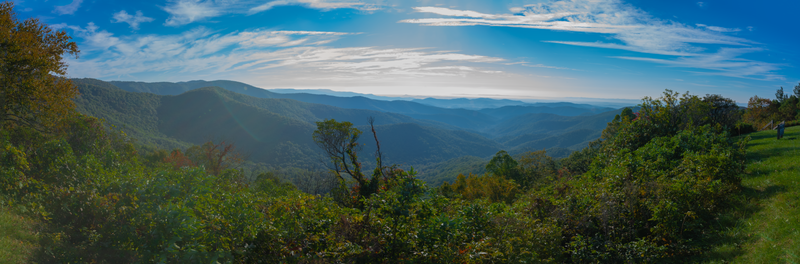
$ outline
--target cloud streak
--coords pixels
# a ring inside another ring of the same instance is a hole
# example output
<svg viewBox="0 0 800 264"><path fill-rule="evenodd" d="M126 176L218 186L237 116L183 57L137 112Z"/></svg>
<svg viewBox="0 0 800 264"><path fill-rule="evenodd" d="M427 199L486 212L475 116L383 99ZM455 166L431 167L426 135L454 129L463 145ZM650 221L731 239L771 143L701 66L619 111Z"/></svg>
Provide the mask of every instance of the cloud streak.
<svg viewBox="0 0 800 264"><path fill-rule="evenodd" d="M275 7L280 6L298 5L305 6L310 8L327 10L332 9L349 8L366 11L372 11L380 9L378 5L361 2L331 0L330 0L274 0L249 9L247 13L253 14L269 10Z"/></svg>
<svg viewBox="0 0 800 264"><path fill-rule="evenodd" d="M208 0L204 1L194 0L178 0L180 1L173 2L162 9L171 15L163 25L170 26L178 26L183 25L213 17L219 16L223 14L219 7L216 6L213 1Z"/></svg>
<svg viewBox="0 0 800 264"><path fill-rule="evenodd" d="M82 3L84 1L82 0L73 0L70 4L63 6L56 6L52 13L55 13L61 15L69 14L70 15L74 14L78 9Z"/></svg>
<svg viewBox="0 0 800 264"><path fill-rule="evenodd" d="M114 21L111 22L116 23L125 23L129 24L130 28L134 30L138 30L141 23L147 22L151 22L155 19L149 17L145 17L141 11L136 11L135 15L128 14L124 9L119 12L113 14Z"/></svg>
<svg viewBox="0 0 800 264"><path fill-rule="evenodd" d="M248 0L172 0L165 6L161 8L170 14L170 16L163 25L170 26L179 26L201 21L211 18L221 16L227 14L248 14L250 15L266 11L279 6L303 6L308 8L326 10L345 8L367 11L379 10L382 6L361 1L339 0L275 0L266 2L262 1Z"/></svg>
<svg viewBox="0 0 800 264"><path fill-rule="evenodd" d="M757 61L739 58L741 55L762 50L759 48L722 48L717 53L700 56L682 57L672 60L641 57L637 57L619 56L614 58L639 61L644 61L662 64L672 67L691 68L704 69L708 71L693 71L693 73L704 75L714 75L759 80L784 80L784 77L773 73L785 65Z"/></svg>
<svg viewBox="0 0 800 264"><path fill-rule="evenodd" d="M678 67L697 68L714 71L719 71L718 75L760 79L778 79L783 77L771 73L780 68L774 64L738 59L744 53L762 51L752 47L758 43L740 37L727 35L726 33L741 32L739 28L727 28L702 24L691 26L672 21L658 19L639 9L623 3L619 0L559 0L511 8L512 14L488 14L467 10L460 10L438 7L415 7L416 12L447 16L440 18L401 19L400 23L409 23L427 26L485 26L510 27L606 34L616 41L585 42L553 40L546 42L578 46L632 51L646 54L676 56L681 57L674 59L653 59L626 57L623 59L647 61ZM722 46L717 50L709 50L708 45ZM693 64L689 61L703 63Z"/></svg>
<svg viewBox="0 0 800 264"><path fill-rule="evenodd" d="M117 37L90 23L85 27L67 26L87 42L84 59L70 61L70 74L98 78L153 73L175 72L198 74L239 73L245 72L254 73L285 70L309 73L322 73L330 78L347 79L364 79L385 78L389 76L464 76L475 73L492 74L497 72L483 70L479 64L502 62L499 58L440 51L418 48L386 49L371 47L331 48L319 44L333 42L341 37L360 33L309 31L277 31L257 30L219 34L203 28L187 31L178 35L161 36Z"/></svg>

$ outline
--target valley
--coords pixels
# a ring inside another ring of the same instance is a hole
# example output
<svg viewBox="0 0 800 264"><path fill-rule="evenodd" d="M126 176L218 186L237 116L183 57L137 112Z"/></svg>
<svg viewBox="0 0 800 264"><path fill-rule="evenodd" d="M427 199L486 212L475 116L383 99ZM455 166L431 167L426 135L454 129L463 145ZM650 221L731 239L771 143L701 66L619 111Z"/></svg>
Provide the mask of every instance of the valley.
<svg viewBox="0 0 800 264"><path fill-rule="evenodd" d="M81 94L76 100L78 111L84 114L99 117L130 135L148 148L183 149L194 144L201 144L210 140L232 142L255 163L274 168L290 167L311 168L320 166L320 151L310 138L316 122L331 119L350 122L362 131L369 132L368 118L373 117L384 156L384 162L420 168L419 178L439 185L445 179L452 182L459 173L440 169L459 165L465 156L486 162L498 151L505 150L514 155L546 149L551 156L558 158L565 157L600 137L600 132L621 110L568 103L524 105L513 105L475 110L442 108L410 101L383 101L360 97L341 97L313 94L279 94L234 81L196 81L180 83L107 82L91 79L73 79ZM374 166L375 143L371 136L362 136L359 142L366 158L361 160L367 167Z"/></svg>

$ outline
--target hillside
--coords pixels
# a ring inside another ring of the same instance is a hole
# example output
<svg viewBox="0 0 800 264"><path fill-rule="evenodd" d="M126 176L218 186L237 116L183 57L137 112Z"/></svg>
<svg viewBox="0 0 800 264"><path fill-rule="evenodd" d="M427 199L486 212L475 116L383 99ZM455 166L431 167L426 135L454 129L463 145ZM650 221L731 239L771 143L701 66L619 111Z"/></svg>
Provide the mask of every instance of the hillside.
<svg viewBox="0 0 800 264"><path fill-rule="evenodd" d="M402 114L420 120L429 120L443 123L461 128L479 132L498 123L500 120L527 113L552 113L564 116L589 115L611 110L610 108L594 107L588 107L584 105L573 105L568 103L540 104L521 106L508 106L496 109L484 109L480 111L464 109L457 109L443 108L410 101L401 100L387 101L371 99L363 96L342 97L320 94L300 93L280 94L239 82L220 80L218 81L195 81L171 83L167 82L152 83L112 81L110 83L126 91L151 93L161 95L177 95L195 89L213 86L220 87L233 92L258 98L291 99L303 102L328 105L348 109L361 109ZM477 100L481 102L486 100Z"/></svg>
<svg viewBox="0 0 800 264"><path fill-rule="evenodd" d="M112 125L122 130L142 144L164 149L183 148L190 146L190 143L181 141L166 135L159 130L159 122L157 111L161 104L161 96L147 93L133 93L122 90L106 82L92 79L72 80L77 87L80 94L75 100L76 104L76 110L80 113L105 119L108 125Z"/></svg>
<svg viewBox="0 0 800 264"><path fill-rule="evenodd" d="M525 150L547 148L579 149L589 141L597 138L606 125L621 110L591 105L561 102L555 103L541 103L518 105L506 105L502 107L476 110L442 108L403 100L388 101L376 100L361 96L347 97L304 93L284 94L276 93L238 82L237 81L196 81L172 83L167 82L153 83L113 81L109 82L127 91L172 95L207 86L218 86L232 92L227 95L241 102L262 108L281 115L313 123L321 118L333 118L350 121L357 125L365 125L366 119L365 112L352 111L348 113L346 109L357 109L378 111L386 114L379 117L374 112L367 115L375 116L378 124L413 123L449 130L468 130L496 140L503 148L519 152ZM472 104L477 107L493 104L516 104L521 102L508 100L478 99L435 99L430 98L417 101L444 105ZM279 99L289 99L314 104L303 109L292 106L298 103L290 100L283 104L271 102L264 104L262 98ZM568 131L573 138L567 139L563 135ZM546 143L555 139L556 144ZM576 143L576 138L583 139Z"/></svg>
<svg viewBox="0 0 800 264"><path fill-rule="evenodd" d="M586 129L578 129L574 130L569 130L562 133L553 135L531 134L526 134L513 139L505 143L506 146L515 146L509 149L509 153L518 153L546 149L550 150L556 148L566 148L574 150L578 150L584 148L591 141L595 140L601 136L601 131ZM549 155L554 157L558 157L560 156Z"/></svg>
<svg viewBox="0 0 800 264"><path fill-rule="evenodd" d="M719 222L726 230L720 237L716 246L694 260L698 262L711 263L795 263L800 262L800 213L800 184L797 177L800 173L800 126L788 127L782 140L776 140L776 130L762 131L743 136L752 138L747 145L747 168L742 177L742 193L736 197L737 202L731 205L730 211L719 217Z"/></svg>
<svg viewBox="0 0 800 264"><path fill-rule="evenodd" d="M278 167L319 167L320 152L311 139L311 133L316 129L315 122L330 119L351 122L365 133L359 141L362 145L361 161L368 168L374 165L375 145L367 125L368 118L373 116L384 155L384 161L419 168L421 179L428 180L435 186L446 180L452 182L457 174L452 168L463 168L465 172L481 173L482 167L474 159L466 164L460 158L470 156L486 160L500 150L506 150L512 155L518 155L531 151L548 150L548 155L558 158L566 157L599 137L606 124L621 110L615 110L593 115L589 115L601 108L569 103L550 103L539 106L512 106L476 111L461 109L446 109L429 106L418 107L418 103L400 101L388 102L368 99L363 97L343 98L324 95L296 94L290 96L308 101L334 102L381 110L347 108L288 99L271 92L231 81L168 83L105 82L91 79L75 79L82 95L77 100L79 112L100 117L129 134L143 145L166 149L183 148L210 140L234 142L252 161ZM524 113L543 109L584 109L582 115L564 116L548 113ZM228 89L210 87L200 88L195 87L204 84L226 85ZM124 91L113 84L118 84L136 92ZM401 114L390 111L407 111L413 113ZM157 95L151 92L178 95Z"/></svg>
<svg viewBox="0 0 800 264"><path fill-rule="evenodd" d="M196 81L172 83L166 82L153 83L112 81L110 83L124 90L135 92L143 92L164 95L176 95L198 88L214 86L223 88L230 91L259 98L286 99L291 99L307 103L322 104L341 108L370 110L403 114L420 119L425 119L443 122L452 125L467 129L479 129L494 123L494 118L475 111L460 109L445 109L408 101L383 101L370 99L362 96L350 97L340 97L327 95L302 93L288 94L275 93L239 82L229 81Z"/></svg>
<svg viewBox="0 0 800 264"><path fill-rule="evenodd" d="M315 127L310 123L280 115L257 107L233 100L225 96L224 90L210 87L190 91L180 95L163 97L161 106L157 109L159 122L159 130L170 137L197 144L211 140L217 141L224 140L234 143L253 160L270 164L281 164L311 160L316 150L310 136ZM288 144L293 144L297 148L284 148Z"/></svg>
<svg viewBox="0 0 800 264"><path fill-rule="evenodd" d="M600 132L619 110L582 104L562 103L542 103L486 109L478 111L462 109L447 109L405 101L385 101L375 100L364 97L340 97L316 94L278 94L242 83L231 81L195 81L174 83L164 82L159 83L125 82L114 81L108 83L124 90L169 95L174 95L200 88L204 85L221 87L232 92L225 95L235 100L267 110L280 115L309 122L318 121L325 118L333 118L350 121L357 125L365 125L366 115L375 116L378 124L414 123L450 130L464 129L479 133L487 137L495 138L506 148L515 148L520 142L513 139L528 134L527 139L537 136L536 140L546 137L555 136L571 130L586 129ZM371 113L342 110L343 109L375 110ZM75 81L94 82L105 82L89 79L80 79ZM297 101L311 103L300 108ZM284 99L284 101L266 101L260 99ZM574 145L559 145L554 147L570 148ZM559 122L562 124L545 123L549 120ZM383 113L379 118L377 112Z"/></svg>
<svg viewBox="0 0 800 264"><path fill-rule="evenodd" d="M452 130L446 130L421 126L417 124L405 123L399 124L375 126L380 141L382 150L388 162L414 166L436 163L463 156L470 156L487 157L493 155L503 147L499 144L478 134L466 131ZM375 153L374 141L370 135L362 138L361 142L365 144L364 153ZM362 131L370 131L366 126Z"/></svg>
<svg viewBox="0 0 800 264"><path fill-rule="evenodd" d="M535 104L506 106L496 108L483 109L479 112L493 116L500 119L506 119L516 117L527 114L540 113L554 114L562 116L594 115L614 110L613 108L592 106L593 105L565 103L539 103Z"/></svg>
<svg viewBox="0 0 800 264"><path fill-rule="evenodd" d="M481 175L486 172L485 167L489 160L490 159L471 156L464 156L438 163L419 167L420 172L418 178L426 182L428 186L433 187L439 186L446 181L451 183L454 182L459 174L463 174L467 175L470 173L477 175Z"/></svg>
<svg viewBox="0 0 800 264"><path fill-rule="evenodd" d="M475 99L464 98L446 99L427 98L423 99L415 99L410 101L433 106L445 108L459 108L475 110L490 108L496 108L513 105L524 105L525 103L521 101L505 99L473 98Z"/></svg>
<svg viewBox="0 0 800 264"><path fill-rule="evenodd" d="M162 96L146 93L135 93L124 91L106 82L88 79L74 80L83 95L76 101L79 111L86 114L106 118L109 123L127 132L141 143L169 149L202 143L209 140L234 142L251 160L277 166L317 166L319 162L319 152L310 135L316 128L314 122L329 119L352 122L368 133L366 125L368 117L374 117L387 161L408 165L420 165L440 162L463 155L488 156L503 148L498 143L481 135L460 130L448 125L425 120L419 120L400 114L358 109L345 109L332 106L301 102L289 99L256 98L219 88L209 87L191 90L182 94ZM362 160L366 164L373 163L374 143L371 135L365 134L361 141L364 145ZM425 147L411 149L413 145Z"/></svg>
<svg viewBox="0 0 800 264"><path fill-rule="evenodd" d="M518 144L522 142L518 137L525 135L534 136L537 134L550 134L548 135L561 134L570 131L584 129L598 132L605 128L608 123L622 110L614 110L590 116L563 116L546 113L532 113L520 115L503 121L491 128L486 130L486 133L494 136L499 142Z"/></svg>

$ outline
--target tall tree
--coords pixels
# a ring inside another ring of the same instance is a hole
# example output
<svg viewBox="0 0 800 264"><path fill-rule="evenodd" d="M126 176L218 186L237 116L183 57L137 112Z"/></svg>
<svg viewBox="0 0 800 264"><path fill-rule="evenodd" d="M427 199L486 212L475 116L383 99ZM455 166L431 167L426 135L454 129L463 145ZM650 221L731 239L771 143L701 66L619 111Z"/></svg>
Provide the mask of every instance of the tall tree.
<svg viewBox="0 0 800 264"><path fill-rule="evenodd" d="M326 120L320 122L316 122L318 129L313 132L312 137L316 144L330 157L333 168L333 171L340 180L345 180L341 173L346 173L355 179L359 184L363 185L366 181L365 177L361 170L361 165L358 161L357 157L357 153L359 146L357 142L362 132L356 128L352 127L352 123L346 121L342 122L338 122L334 119Z"/></svg>
<svg viewBox="0 0 800 264"><path fill-rule="evenodd" d="M708 114L711 124L719 124L728 128L732 128L740 118L739 108L735 101L729 98L726 98L720 95L708 94L703 98L703 102L710 104L710 108Z"/></svg>
<svg viewBox="0 0 800 264"><path fill-rule="evenodd" d="M778 103L782 103L785 99L786 100L788 96L784 93L784 89L783 87L779 87L781 88L777 90L775 96L776 94L776 100Z"/></svg>
<svg viewBox="0 0 800 264"><path fill-rule="evenodd" d="M518 183L525 188L534 185L544 177L555 175L557 171L557 166L554 160L549 156L547 156L546 150L540 150L542 151L528 152L522 155L519 160L519 165L522 175L522 181ZM629 120L627 114L623 110L624 119Z"/></svg>
<svg viewBox="0 0 800 264"><path fill-rule="evenodd" d="M793 90L794 94L797 98L800 98L800 83L797 83L799 84L795 86Z"/></svg>
<svg viewBox="0 0 800 264"><path fill-rule="evenodd" d="M377 165L370 179L362 172L362 165L358 160L357 151L361 149L357 142L362 132L356 128L352 127L352 122L338 122L333 119L316 122L317 128L312 135L313 140L325 153L330 158L332 166L331 171L339 179L340 187L333 190L334 199L341 204L352 207L362 207L361 198L366 197L397 185L405 180L414 180L415 173L412 167L407 173L396 165L388 166L382 166L380 144L374 126L374 119L370 117L369 121L377 147L376 156ZM356 183L346 193L345 174L353 178ZM344 193L349 197L343 197Z"/></svg>
<svg viewBox="0 0 800 264"><path fill-rule="evenodd" d="M518 162L513 159L505 150L499 150L486 166L485 169L490 173L496 176L505 177L505 178L514 180L519 183L521 180L521 174L518 167Z"/></svg>
<svg viewBox="0 0 800 264"><path fill-rule="evenodd" d="M31 127L42 131L52 128L63 118L74 112L74 104L72 98L78 95L78 91L68 79L62 77L66 74L67 65L62 57L65 53L76 56L79 52L78 47L64 31L54 31L47 25L34 18L20 21L13 10L14 6L13 2L2 2L0 6L0 129L11 128L21 126Z"/></svg>
<svg viewBox="0 0 800 264"><path fill-rule="evenodd" d="M743 116L744 121L754 125L756 129L760 129L774 119L774 115L769 111L773 106L772 100L765 98L761 98L757 96L754 96L749 99L747 110Z"/></svg>

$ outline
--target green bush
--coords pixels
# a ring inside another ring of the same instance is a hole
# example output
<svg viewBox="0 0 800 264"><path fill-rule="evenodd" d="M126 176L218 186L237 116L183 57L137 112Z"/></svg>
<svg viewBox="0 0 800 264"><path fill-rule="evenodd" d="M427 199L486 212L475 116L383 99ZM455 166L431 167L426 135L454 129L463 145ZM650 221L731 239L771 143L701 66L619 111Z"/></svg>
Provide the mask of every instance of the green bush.
<svg viewBox="0 0 800 264"><path fill-rule="evenodd" d="M756 132L756 128L751 124L742 122L740 121L741 122L737 122L733 129L730 130L730 135L735 136L752 133L752 132Z"/></svg>

